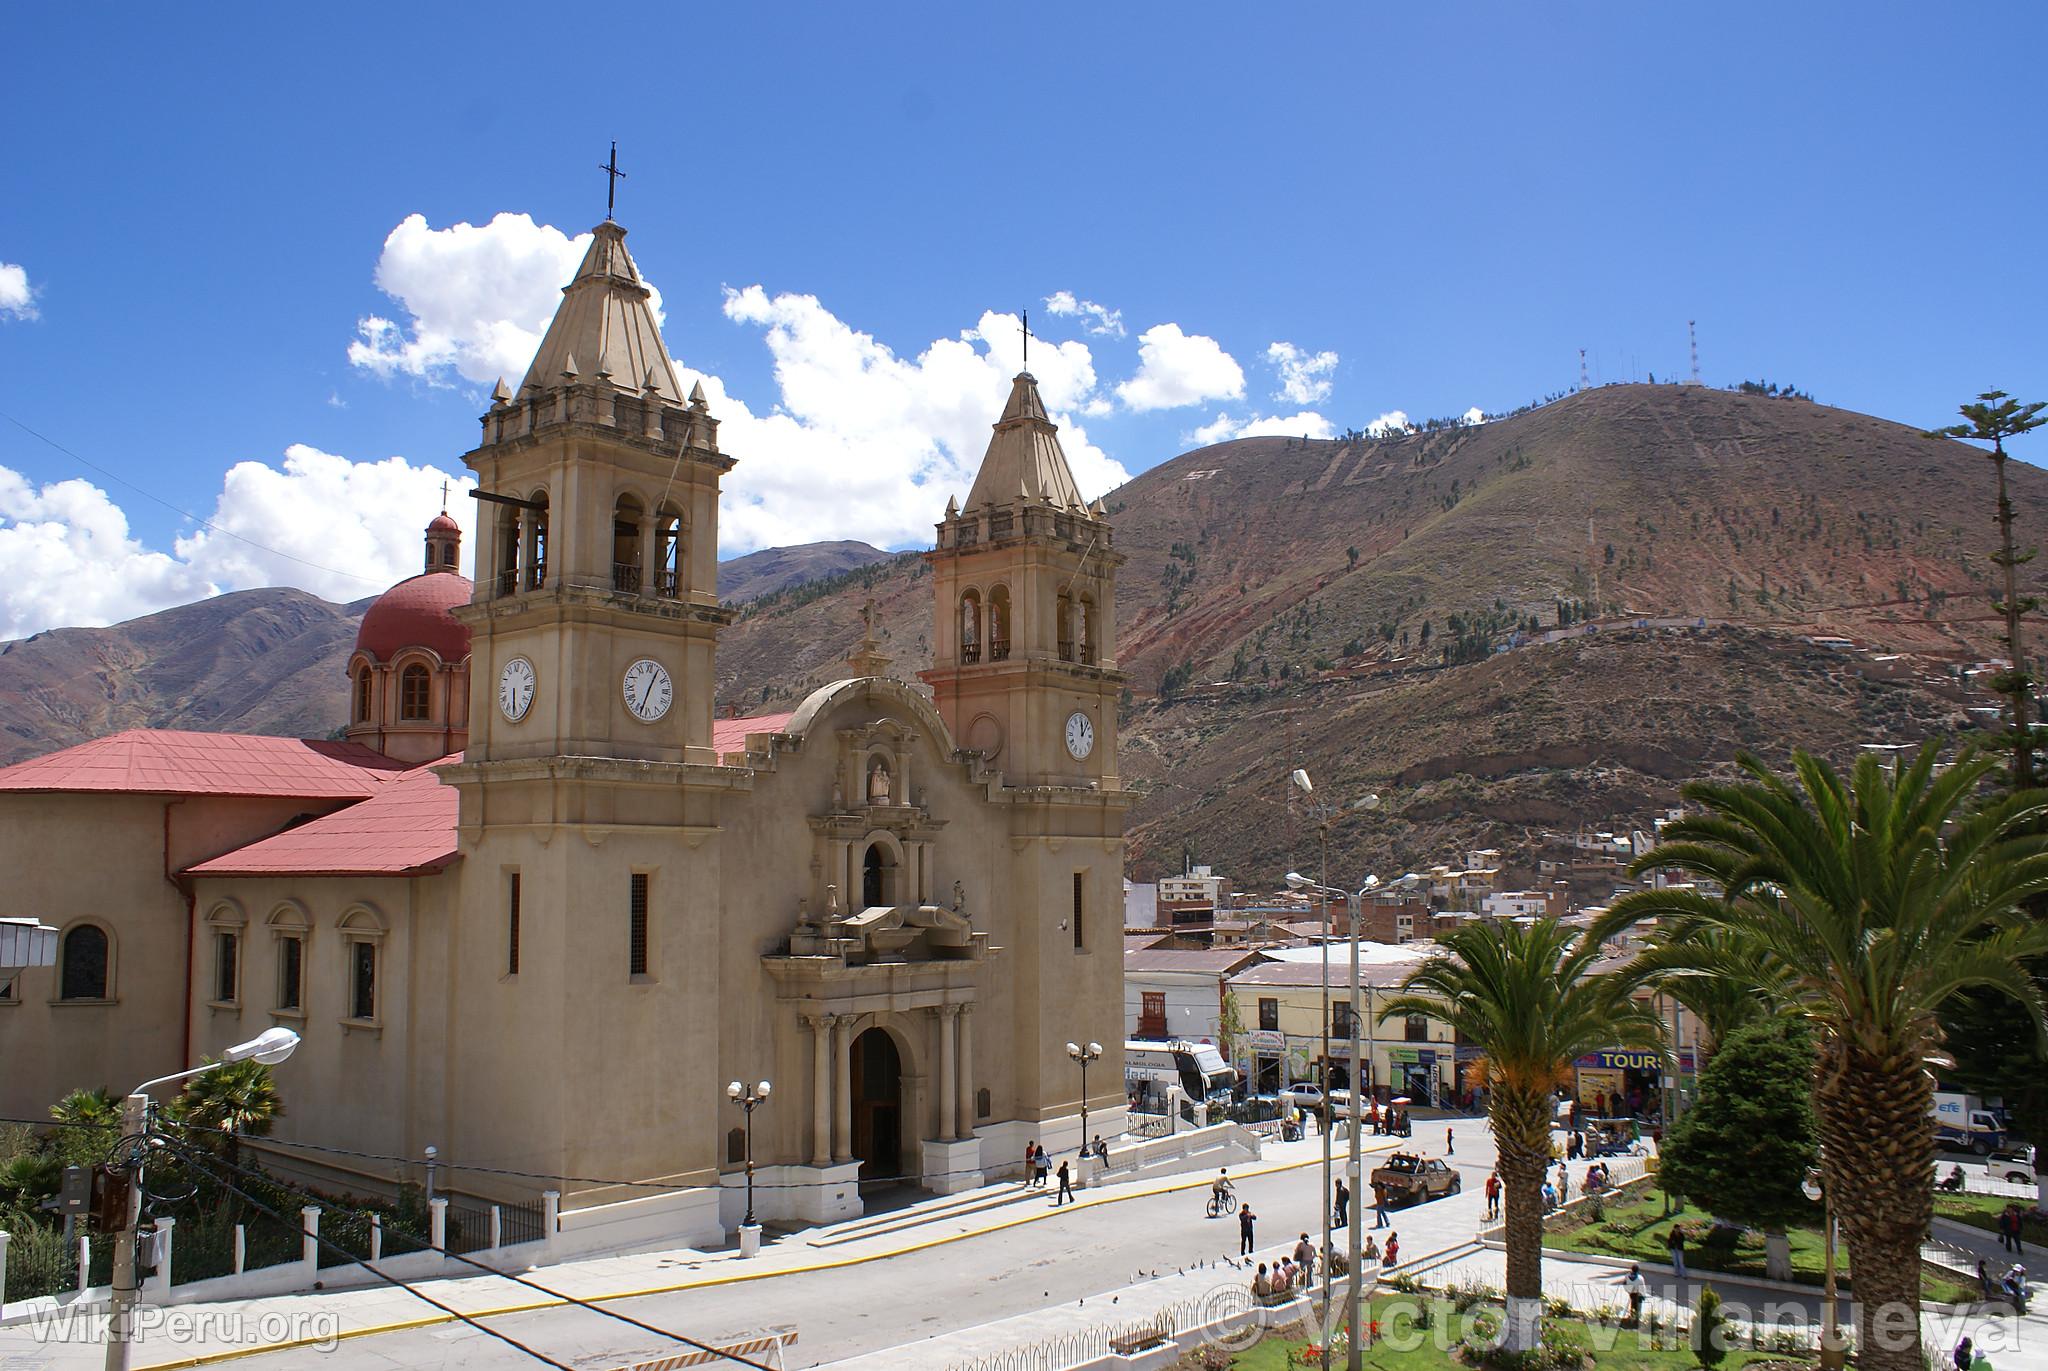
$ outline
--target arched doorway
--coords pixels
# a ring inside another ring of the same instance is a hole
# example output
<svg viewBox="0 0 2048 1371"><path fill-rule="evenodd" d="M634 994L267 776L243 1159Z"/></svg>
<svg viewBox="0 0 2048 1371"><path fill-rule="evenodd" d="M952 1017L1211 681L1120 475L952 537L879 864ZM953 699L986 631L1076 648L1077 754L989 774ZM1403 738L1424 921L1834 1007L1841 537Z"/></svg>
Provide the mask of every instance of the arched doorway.
<svg viewBox="0 0 2048 1371"><path fill-rule="evenodd" d="M861 908L865 909L892 903L892 854L880 843L872 843L867 847L863 860Z"/></svg>
<svg viewBox="0 0 2048 1371"><path fill-rule="evenodd" d="M861 1164L860 1187L898 1184L902 1169L902 1064L896 1045L891 1035L881 1028L868 1028L851 1044L852 1155Z"/></svg>

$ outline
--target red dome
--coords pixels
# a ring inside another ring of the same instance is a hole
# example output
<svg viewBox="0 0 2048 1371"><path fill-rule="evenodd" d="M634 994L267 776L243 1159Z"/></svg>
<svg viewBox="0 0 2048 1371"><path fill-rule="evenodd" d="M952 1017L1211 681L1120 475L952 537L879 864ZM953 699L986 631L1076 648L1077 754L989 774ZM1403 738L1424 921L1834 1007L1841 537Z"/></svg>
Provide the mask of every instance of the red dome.
<svg viewBox="0 0 2048 1371"><path fill-rule="evenodd" d="M431 533L441 533L460 534L460 525L444 510L434 518L427 527L426 532Z"/></svg>
<svg viewBox="0 0 2048 1371"><path fill-rule="evenodd" d="M372 604L361 621L355 647L386 663L407 647L427 647L451 665L467 657L470 651L470 630L450 616L449 610L472 600L472 582L453 571L439 570L416 575L395 585Z"/></svg>

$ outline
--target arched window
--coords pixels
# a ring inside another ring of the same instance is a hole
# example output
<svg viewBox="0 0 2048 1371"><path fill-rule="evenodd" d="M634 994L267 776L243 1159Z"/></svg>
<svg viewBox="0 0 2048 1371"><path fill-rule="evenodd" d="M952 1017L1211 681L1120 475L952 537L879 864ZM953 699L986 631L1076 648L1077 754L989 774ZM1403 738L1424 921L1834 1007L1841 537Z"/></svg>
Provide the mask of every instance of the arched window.
<svg viewBox="0 0 2048 1371"><path fill-rule="evenodd" d="M442 564L451 568L457 565L457 552L456 545L451 541L444 544L442 550Z"/></svg>
<svg viewBox="0 0 2048 1371"><path fill-rule="evenodd" d="M990 662L1006 660L1010 654L1011 638L1010 596L1006 586L998 584L990 592L988 610L988 654Z"/></svg>
<svg viewBox="0 0 2048 1371"><path fill-rule="evenodd" d="M426 666L416 663L406 666L401 674L401 691L400 718L404 721L427 721L430 716L430 697L431 675Z"/></svg>
<svg viewBox="0 0 2048 1371"><path fill-rule="evenodd" d="M109 998L109 940L105 929L93 924L80 924L69 930L64 936L60 953L60 998L66 1000L101 1000Z"/></svg>
<svg viewBox="0 0 2048 1371"><path fill-rule="evenodd" d="M639 499L629 494L620 496L615 504L613 526L612 577L614 589L623 593L638 594L642 589L642 527L643 509Z"/></svg>
<svg viewBox="0 0 2048 1371"><path fill-rule="evenodd" d="M657 513L655 539L656 566L653 593L660 597L674 599L680 597L681 565L684 553L681 514L675 507L666 505Z"/></svg>
<svg viewBox="0 0 2048 1371"><path fill-rule="evenodd" d="M353 1022L373 1025L379 1022L381 955L385 931L379 920L366 909L360 907L343 916L339 924L345 952L346 981L344 987L345 1018Z"/></svg>
<svg viewBox="0 0 2048 1371"><path fill-rule="evenodd" d="M1074 661L1076 656L1076 646L1074 634L1074 602L1071 593L1063 591L1056 596L1056 616L1057 646L1059 658L1064 661Z"/></svg>
<svg viewBox="0 0 2048 1371"><path fill-rule="evenodd" d="M497 505L495 543L497 558L497 594L510 596L520 589L518 569L522 552L521 543L522 534L519 513L514 507Z"/></svg>
<svg viewBox="0 0 2048 1371"><path fill-rule="evenodd" d="M538 589L545 584L550 548L548 498L546 490L535 491L531 498L538 508L526 511L531 529L531 547L528 555L524 584L526 589Z"/></svg>
<svg viewBox="0 0 2048 1371"><path fill-rule="evenodd" d="M981 658L981 600L978 592L970 589L963 596L961 602L960 643L959 661L970 664L979 662Z"/></svg>
<svg viewBox="0 0 2048 1371"><path fill-rule="evenodd" d="M1081 654L1080 659L1083 664L1093 665L1097 663L1099 651L1099 626L1097 606L1091 596L1083 595L1080 601L1081 631Z"/></svg>
<svg viewBox="0 0 2048 1371"><path fill-rule="evenodd" d="M354 717L356 722L361 723L370 721L372 714L372 690L373 684L371 670L365 666L359 668L355 674L354 685Z"/></svg>

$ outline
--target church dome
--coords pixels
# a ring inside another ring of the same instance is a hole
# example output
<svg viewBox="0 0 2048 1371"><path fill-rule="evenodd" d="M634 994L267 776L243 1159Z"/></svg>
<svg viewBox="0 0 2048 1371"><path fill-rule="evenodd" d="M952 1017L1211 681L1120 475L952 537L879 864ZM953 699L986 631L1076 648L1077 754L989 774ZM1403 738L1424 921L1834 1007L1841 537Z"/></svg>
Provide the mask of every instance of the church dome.
<svg viewBox="0 0 2048 1371"><path fill-rule="evenodd" d="M411 647L424 647L436 653L445 663L458 663L470 654L470 630L452 617L450 610L470 602L473 590L471 580L452 570L435 570L416 575L395 585L372 604L361 621L355 648L381 662L390 662L398 652Z"/></svg>
<svg viewBox="0 0 2048 1371"><path fill-rule="evenodd" d="M434 518L426 528L426 532L430 534L452 534L459 537L461 530L459 525L445 510Z"/></svg>

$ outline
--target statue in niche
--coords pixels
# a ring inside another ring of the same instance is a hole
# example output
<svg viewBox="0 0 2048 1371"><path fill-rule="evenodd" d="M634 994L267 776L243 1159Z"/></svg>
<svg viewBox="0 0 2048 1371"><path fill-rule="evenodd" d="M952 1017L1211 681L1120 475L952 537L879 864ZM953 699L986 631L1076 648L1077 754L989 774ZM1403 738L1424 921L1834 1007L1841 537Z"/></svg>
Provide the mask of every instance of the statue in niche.
<svg viewBox="0 0 2048 1371"><path fill-rule="evenodd" d="M845 806L843 785L835 776L831 798L831 805L834 812L843 811Z"/></svg>
<svg viewBox="0 0 2048 1371"><path fill-rule="evenodd" d="M891 780L888 767L882 758L876 756L871 763L868 779L868 804L873 805L887 805L891 803L890 792Z"/></svg>
<svg viewBox="0 0 2048 1371"><path fill-rule="evenodd" d="M952 884L952 909L956 914L962 910L964 902L964 890L963 883L956 879Z"/></svg>

